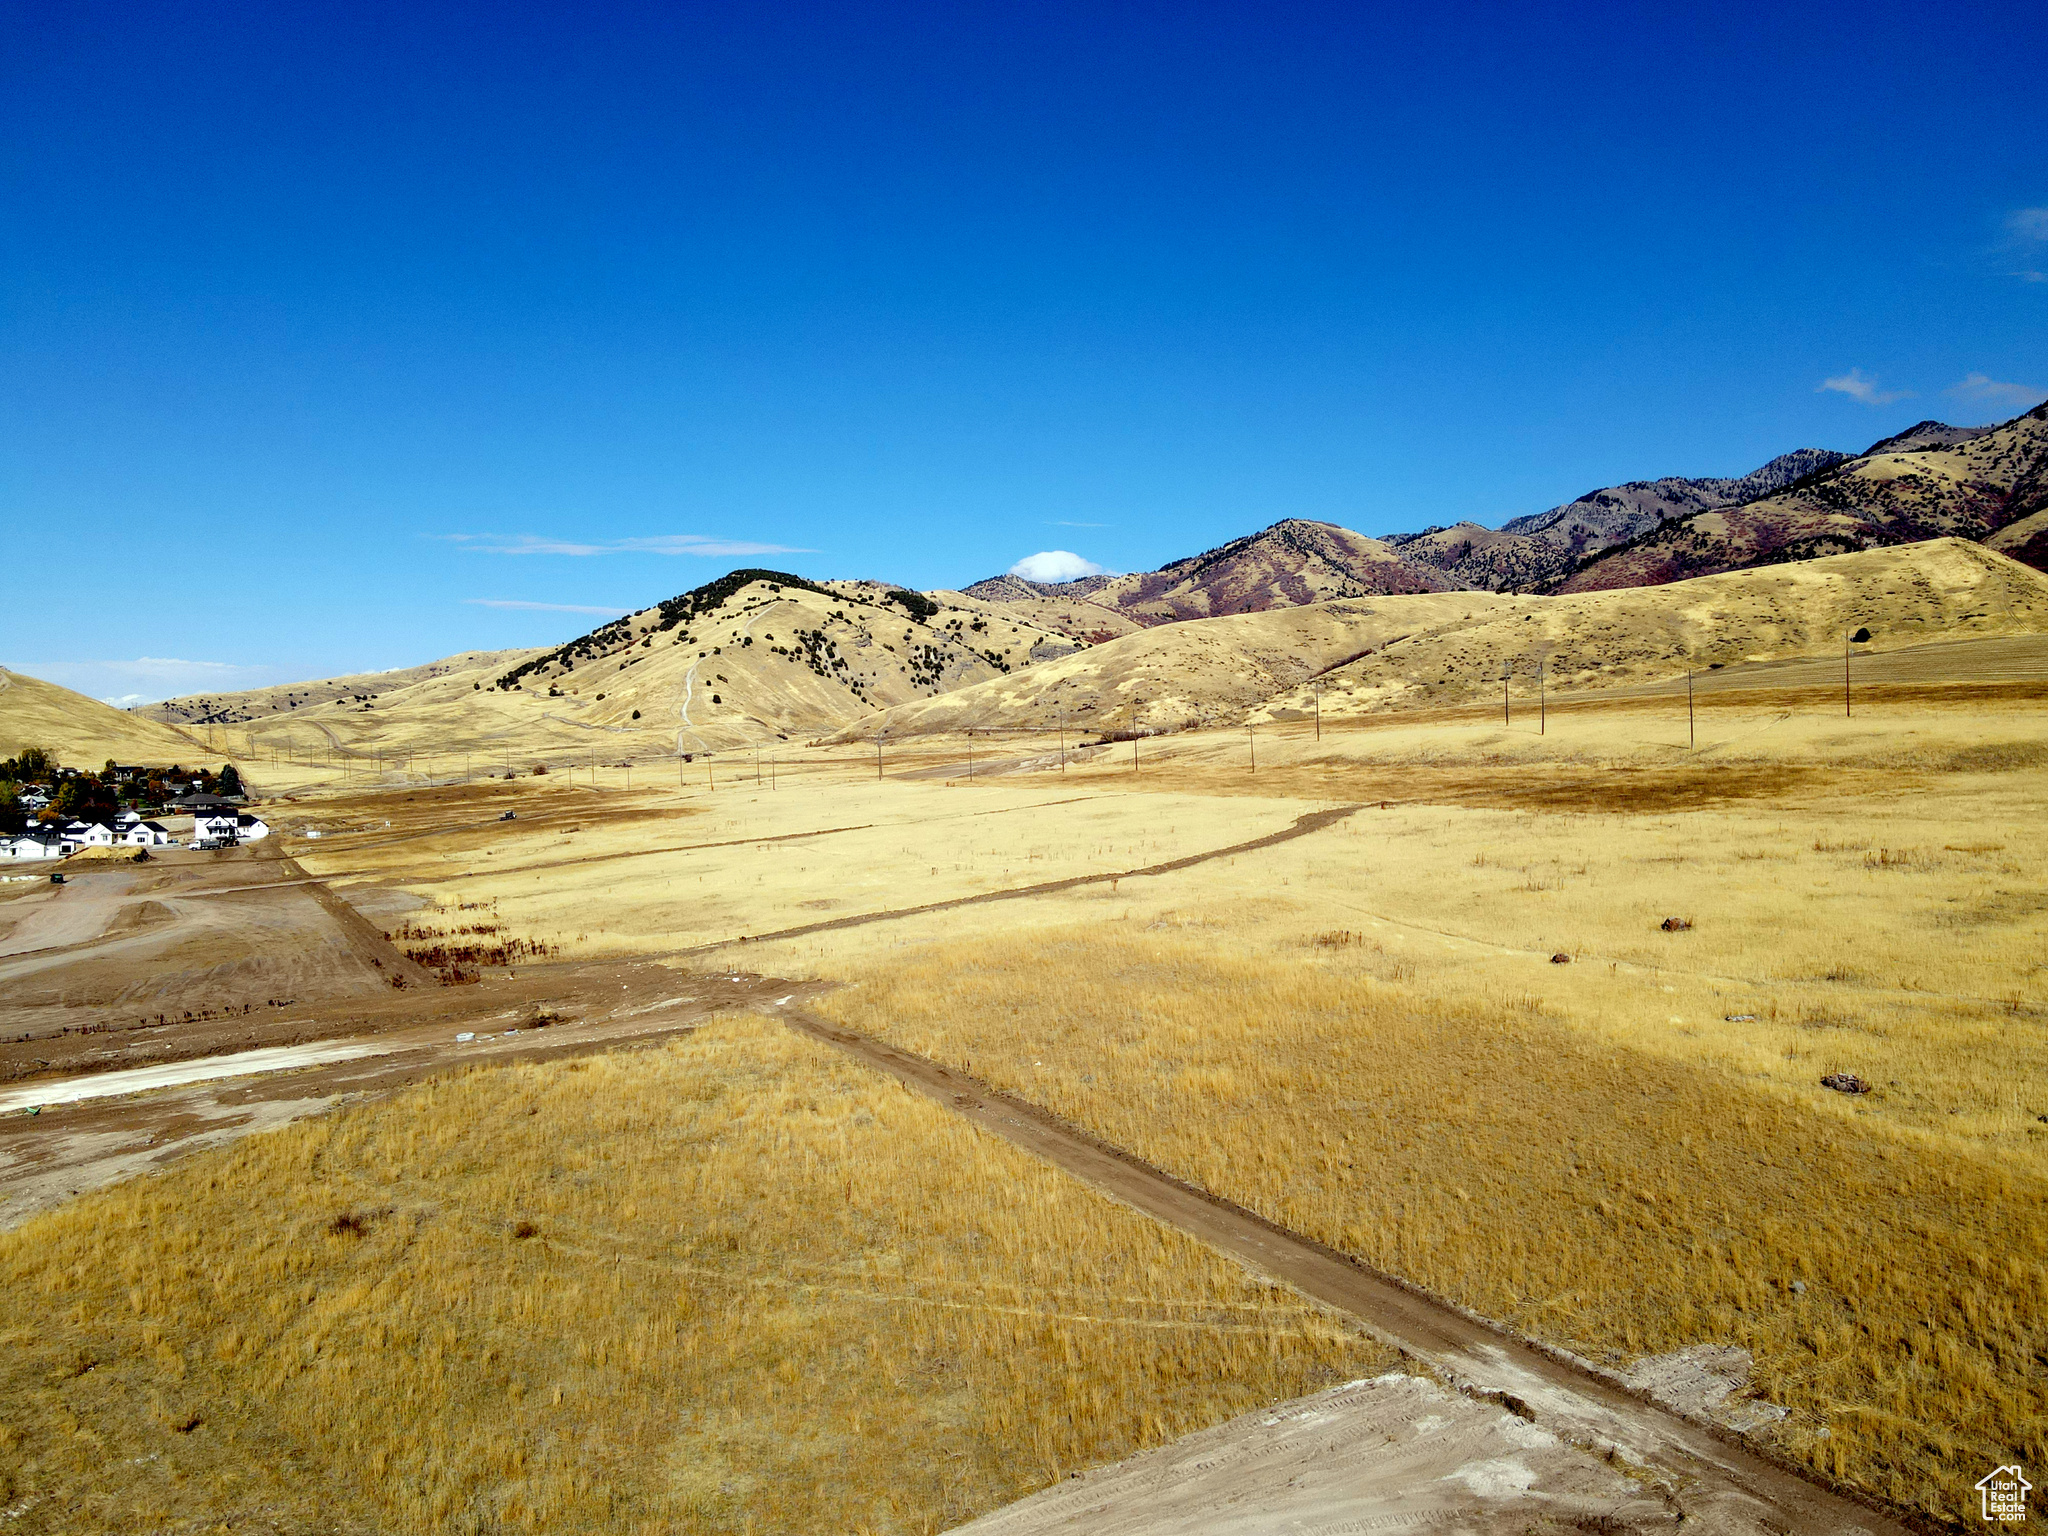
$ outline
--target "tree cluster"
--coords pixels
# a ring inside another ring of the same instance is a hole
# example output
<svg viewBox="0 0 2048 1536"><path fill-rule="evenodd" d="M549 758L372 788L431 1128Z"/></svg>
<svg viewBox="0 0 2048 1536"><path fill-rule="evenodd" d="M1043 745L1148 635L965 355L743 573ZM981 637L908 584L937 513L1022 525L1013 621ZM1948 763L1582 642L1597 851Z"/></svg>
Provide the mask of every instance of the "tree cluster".
<svg viewBox="0 0 2048 1536"><path fill-rule="evenodd" d="M13 833L25 830L31 817L20 801L23 790L34 786L48 795L50 803L33 813L37 823L62 825L73 820L108 823L126 806L145 811L159 809L176 797L194 791L239 797L244 791L236 767L227 763L218 774L204 767L187 770L178 765L124 772L111 759L97 772L61 766L49 750L31 745L12 758L0 761L0 832Z"/></svg>

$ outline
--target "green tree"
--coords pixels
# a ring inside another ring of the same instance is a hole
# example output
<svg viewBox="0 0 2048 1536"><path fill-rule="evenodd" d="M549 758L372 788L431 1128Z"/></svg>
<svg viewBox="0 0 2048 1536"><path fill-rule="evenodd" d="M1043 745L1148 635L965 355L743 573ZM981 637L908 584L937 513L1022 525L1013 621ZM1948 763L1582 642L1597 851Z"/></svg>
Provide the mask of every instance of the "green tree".
<svg viewBox="0 0 2048 1536"><path fill-rule="evenodd" d="M244 793L238 770L233 763L224 766L218 778L219 793L225 796L238 796Z"/></svg>

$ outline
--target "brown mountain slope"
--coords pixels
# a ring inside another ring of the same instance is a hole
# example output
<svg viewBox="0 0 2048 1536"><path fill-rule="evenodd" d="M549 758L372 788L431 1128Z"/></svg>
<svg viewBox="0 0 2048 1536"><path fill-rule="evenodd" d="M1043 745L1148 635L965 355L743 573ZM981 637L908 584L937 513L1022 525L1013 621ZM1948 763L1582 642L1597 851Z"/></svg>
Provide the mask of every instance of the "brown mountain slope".
<svg viewBox="0 0 2048 1536"><path fill-rule="evenodd" d="M1552 689L1609 689L1739 664L1819 655L1839 662L1849 634L1868 631L1855 650L1866 655L1941 642L2048 633L2048 577L1969 540L1937 539L1642 588L1507 599L1514 607L1480 612L1472 622L1422 629L1324 676L1322 712L1339 714L1498 700L1504 671L1518 692L1535 687L1539 663ZM1274 698L1263 718L1299 717L1312 707L1306 689Z"/></svg>
<svg viewBox="0 0 2048 1536"><path fill-rule="evenodd" d="M1155 571L1085 578L1073 583L1041 584L1010 577L993 578L965 589L968 595L1009 602L1026 590L1040 597L1094 604L1145 625L1252 612L1352 597L1451 590L1464 585L1430 568L1406 561L1388 543L1330 523L1290 519L1203 553L1173 561Z"/></svg>
<svg viewBox="0 0 2048 1536"><path fill-rule="evenodd" d="M445 764L463 754L507 765L592 755L604 762L725 749L834 730L882 709L1084 650L1086 643L1050 630L1002 604L928 597L870 581L813 582L782 573L748 568L617 620L551 650L472 653L381 677L388 684L379 692L314 684L173 702L173 710L229 722L261 753L395 757L433 753Z"/></svg>
<svg viewBox="0 0 2048 1536"><path fill-rule="evenodd" d="M2048 577L1967 540L1945 539L1662 586L1560 597L1461 592L1352 599L1155 627L1066 658L863 717L839 739L901 739L973 730L1051 729L1062 718L1070 730L1164 730L1299 717L1313 707L1312 686L1321 685L1324 716L1498 700L1504 670L1532 688L1539 661L1554 688L1599 689L1656 681L1686 670L1815 655L1838 657L1849 633L1867 628L1863 654L1946 641L2048 633Z"/></svg>
<svg viewBox="0 0 2048 1536"><path fill-rule="evenodd" d="M247 724L321 704L364 704L430 680L474 672L499 673L540 653L538 649L467 652L416 666L219 694L186 696L140 707L150 718L182 723Z"/></svg>
<svg viewBox="0 0 2048 1536"><path fill-rule="evenodd" d="M60 686L16 672L0 669L0 758L12 757L28 746L44 747L66 766L95 769L108 760L149 766L192 765L222 761L218 750L208 748L200 738L156 720L136 715Z"/></svg>
<svg viewBox="0 0 2048 1536"><path fill-rule="evenodd" d="M1903 436L1906 441L1931 441L1934 446L1900 451L1881 443L1871 452L1797 483L1780 493L1745 505L1681 516L1595 558L1558 585L1566 593L1652 585L1699 575L1949 536L1984 542L2040 565L2045 542L2039 514L2048 510L2048 404L1987 432L1955 442L1920 427Z"/></svg>
<svg viewBox="0 0 2048 1536"><path fill-rule="evenodd" d="M1800 478L1846 461L1849 456L1828 450L1802 449L1780 456L1743 477L1661 478L1599 489L1549 511L1509 520L1497 531L1468 522L1387 539L1406 561L1433 566L1462 585L1496 591L1524 587L1560 576L1599 551L1640 536L1672 517L1750 501L1777 492Z"/></svg>
<svg viewBox="0 0 2048 1536"><path fill-rule="evenodd" d="M1454 628L1481 621L1515 603L1539 605L1543 599L1512 599L1484 593L1456 592L1344 599L1154 626L1066 658L892 709L849 725L839 739L905 738L973 729L1053 728L1062 717L1072 730L1168 730L1235 722L1249 709L1361 654L1422 629Z"/></svg>

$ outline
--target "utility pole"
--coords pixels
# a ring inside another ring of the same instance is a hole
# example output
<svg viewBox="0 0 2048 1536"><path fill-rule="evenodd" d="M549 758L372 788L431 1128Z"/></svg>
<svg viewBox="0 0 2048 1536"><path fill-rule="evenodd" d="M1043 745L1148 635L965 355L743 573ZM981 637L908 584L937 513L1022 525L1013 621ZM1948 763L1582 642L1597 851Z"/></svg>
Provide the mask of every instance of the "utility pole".
<svg viewBox="0 0 2048 1536"><path fill-rule="evenodd" d="M974 775L973 750L973 728L969 727L966 732L967 740L967 760L968 772L967 776L971 779Z"/></svg>
<svg viewBox="0 0 2048 1536"><path fill-rule="evenodd" d="M1314 707L1315 711L1315 740L1320 741L1320 699L1323 686L1322 680L1318 679L1313 682Z"/></svg>
<svg viewBox="0 0 2048 1536"><path fill-rule="evenodd" d="M1844 692L1845 718L1851 718L1850 663L1852 640L1845 638L1844 665Z"/></svg>
<svg viewBox="0 0 2048 1536"><path fill-rule="evenodd" d="M1689 667L1687 671L1688 731L1688 747L1691 751L1696 743L1693 680L1693 670Z"/></svg>
<svg viewBox="0 0 2048 1536"><path fill-rule="evenodd" d="M1062 775L1066 770L1066 757L1064 741L1064 710L1059 712L1059 738L1060 764Z"/></svg>
<svg viewBox="0 0 2048 1536"><path fill-rule="evenodd" d="M1250 763L1251 771L1255 773L1256 769L1256 755L1255 736L1253 727L1247 725L1248 746L1250 751Z"/></svg>
<svg viewBox="0 0 2048 1536"><path fill-rule="evenodd" d="M1138 712L1138 701L1134 699L1131 706L1131 723L1133 754L1133 765L1134 775L1139 773Z"/></svg>
<svg viewBox="0 0 2048 1536"><path fill-rule="evenodd" d="M1504 664L1502 677L1503 687L1503 721L1505 727L1509 722L1509 680L1511 672L1511 665Z"/></svg>
<svg viewBox="0 0 2048 1536"><path fill-rule="evenodd" d="M1540 658L1538 664L1539 686L1539 737L1547 733L1547 690L1546 663Z"/></svg>

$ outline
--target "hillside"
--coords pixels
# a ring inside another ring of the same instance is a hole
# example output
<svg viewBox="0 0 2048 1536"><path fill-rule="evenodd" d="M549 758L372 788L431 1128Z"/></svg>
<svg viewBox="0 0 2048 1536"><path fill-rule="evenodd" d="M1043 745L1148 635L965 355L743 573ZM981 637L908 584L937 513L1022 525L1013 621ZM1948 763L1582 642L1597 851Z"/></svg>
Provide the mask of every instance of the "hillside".
<svg viewBox="0 0 2048 1536"><path fill-rule="evenodd" d="M31 744L47 748L66 766L96 769L108 760L149 766L188 765L219 761L218 749L209 749L201 738L148 718L126 712L79 693L21 673L0 669L0 757L12 757Z"/></svg>
<svg viewBox="0 0 2048 1536"><path fill-rule="evenodd" d="M1837 656L1851 631L1870 630L1860 649L1875 652L1952 639L2048 633L2048 576L1966 540L1946 539L1661 586L1554 598L1467 592L1358 599L1160 627L1009 677L996 679L860 721L842 739L1049 726L1062 716L1079 729L1154 730L1299 717L1315 706L1309 683L1320 681L1324 716L1496 700L1504 670L1513 669L1516 690L1534 689L1539 658L1553 689L1609 688L1671 677L1687 668L1815 655Z"/></svg>
<svg viewBox="0 0 2048 1536"><path fill-rule="evenodd" d="M1346 599L1157 626L1018 673L896 708L851 724L838 739L870 739L880 730L893 738L976 729L1033 727L1051 729L1062 716L1073 730L1167 730L1232 722L1277 693L1413 631L1476 623L1519 600L1461 592Z"/></svg>
<svg viewBox="0 0 2048 1536"><path fill-rule="evenodd" d="M188 696L146 706L150 716L180 723L248 724L322 704L365 704L423 682L481 671L503 670L536 653L530 650L466 652L421 665L229 693Z"/></svg>
<svg viewBox="0 0 2048 1536"><path fill-rule="evenodd" d="M1677 516L1746 502L1777 492L1800 478L1844 462L1849 456L1828 450L1800 449L1780 456L1744 476L1697 478L1666 477L1599 489L1545 512L1512 519L1493 531L1471 522L1390 537L1387 541L1405 560L1438 569L1460 585L1495 590L1526 587L1558 576L1602 550L1630 540Z"/></svg>
<svg viewBox="0 0 2048 1536"><path fill-rule="evenodd" d="M1683 515L1595 557L1558 584L1565 593L1645 586L1694 576L1936 538L1959 537L1978 541L2040 568L2048 565L2048 433L2048 404L1981 434L1926 422L1860 456L1797 482L1777 494L1741 506Z"/></svg>
<svg viewBox="0 0 2048 1536"><path fill-rule="evenodd" d="M1024 594L1092 605L1120 614L1143 626L1380 594L1440 591L1461 585L1438 572L1406 563L1389 543L1328 523L1291 518L1211 550L1174 561L1151 572L1088 578L1073 583L1041 584L1006 575L965 588L967 595L998 601L1015 601Z"/></svg>
<svg viewBox="0 0 2048 1536"><path fill-rule="evenodd" d="M1324 714L1498 699L1504 670L1517 693L1534 691L1539 660L1551 689L1609 689L1737 664L1810 656L1840 658L1849 635L1868 630L1856 652L1869 655L1942 641L2048 633L2048 576L1966 540L1942 539L1641 588L1518 600L1525 608L1467 625L1422 632L1338 670L1325 679ZM1304 689L1271 701L1264 718L1307 712L1313 703Z"/></svg>
<svg viewBox="0 0 2048 1536"><path fill-rule="evenodd" d="M1111 579L1102 577L1040 589L1020 577L1003 576L976 583L964 591L938 590L925 593L930 599L994 616L1023 620L1043 629L1091 644L1130 633L1145 626L1130 616L1092 600L1080 589Z"/></svg>
<svg viewBox="0 0 2048 1536"><path fill-rule="evenodd" d="M466 755L503 765L593 755L604 762L696 752L833 731L866 714L1077 651L1085 643L1036 624L1006 607L942 594L935 599L870 582L813 583L780 572L745 569L605 625L551 650L476 652L396 673L172 702L174 713L239 723L256 754L288 750L299 756Z"/></svg>

